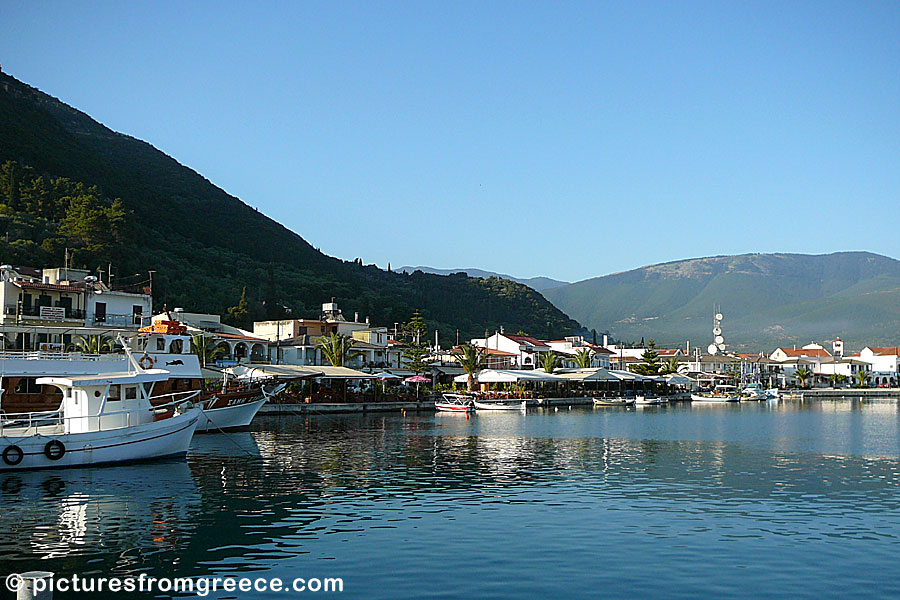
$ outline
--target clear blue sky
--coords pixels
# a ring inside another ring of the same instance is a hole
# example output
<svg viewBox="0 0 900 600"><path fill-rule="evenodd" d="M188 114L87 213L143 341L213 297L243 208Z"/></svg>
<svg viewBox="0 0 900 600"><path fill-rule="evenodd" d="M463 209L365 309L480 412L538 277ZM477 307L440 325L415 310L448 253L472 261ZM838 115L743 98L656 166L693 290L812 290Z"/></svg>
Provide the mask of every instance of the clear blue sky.
<svg viewBox="0 0 900 600"><path fill-rule="evenodd" d="M667 260L717 254L781 251L818 253L858 248L900 257L900 3L890 2L464 3L318 3L6 2L0 5L0 62L4 71L66 101L116 130L144 139L294 230L329 254L376 264L478 267L523 276L543 275L575 280Z"/></svg>

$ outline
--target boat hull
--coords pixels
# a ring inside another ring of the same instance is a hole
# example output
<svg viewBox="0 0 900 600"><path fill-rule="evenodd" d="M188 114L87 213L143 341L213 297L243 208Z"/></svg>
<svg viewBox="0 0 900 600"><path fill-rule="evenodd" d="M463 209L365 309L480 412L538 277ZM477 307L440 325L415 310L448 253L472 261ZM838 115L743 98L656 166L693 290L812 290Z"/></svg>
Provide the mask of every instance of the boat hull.
<svg viewBox="0 0 900 600"><path fill-rule="evenodd" d="M197 433L209 433L247 428L268 398L261 394L251 398L231 400L232 404L220 407L204 408L200 417L197 428Z"/></svg>
<svg viewBox="0 0 900 600"><path fill-rule="evenodd" d="M713 397L703 396L692 394L691 399L693 403L701 403L718 404L723 403L738 402L739 398L735 396L729 396Z"/></svg>
<svg viewBox="0 0 900 600"><path fill-rule="evenodd" d="M521 411L526 410L526 403L523 401L517 404L489 403L491 402L485 403L477 401L474 401L474 405L477 410L490 411Z"/></svg>
<svg viewBox="0 0 900 600"><path fill-rule="evenodd" d="M0 437L0 452L5 452L8 447L17 446L22 452L21 461L13 465L6 460L0 460L0 471L18 471L93 466L107 464L141 461L186 454L200 418L200 409L193 407L181 414L164 419L130 427L74 434L61 434L49 436L18 436L12 435ZM54 440L59 441L66 452L55 461L47 456L47 446ZM8 457L13 458L15 453L8 453Z"/></svg>
<svg viewBox="0 0 900 600"><path fill-rule="evenodd" d="M630 406L635 404L635 399L609 399L593 398L593 406Z"/></svg>
<svg viewBox="0 0 900 600"><path fill-rule="evenodd" d="M446 412L461 413L474 412L475 408L474 405L467 405L437 402L435 404L435 409L440 412Z"/></svg>

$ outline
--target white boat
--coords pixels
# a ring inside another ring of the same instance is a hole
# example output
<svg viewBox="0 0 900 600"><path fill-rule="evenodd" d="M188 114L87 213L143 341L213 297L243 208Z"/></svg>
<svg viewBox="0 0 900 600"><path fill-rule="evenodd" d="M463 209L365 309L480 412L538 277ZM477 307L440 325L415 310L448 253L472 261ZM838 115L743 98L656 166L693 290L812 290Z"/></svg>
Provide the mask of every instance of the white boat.
<svg viewBox="0 0 900 600"><path fill-rule="evenodd" d="M740 398L736 390L735 386L722 384L715 387L712 393L691 393L691 399L693 403L719 403L738 402Z"/></svg>
<svg viewBox="0 0 900 600"><path fill-rule="evenodd" d="M201 416L197 428L198 433L234 431L248 427L255 416L264 404L279 393L288 384L282 383L269 392L264 385L256 385L234 388L226 388L201 404Z"/></svg>
<svg viewBox="0 0 900 600"><path fill-rule="evenodd" d="M743 388L740 393L740 401L767 401L769 398L766 392L757 383L751 383Z"/></svg>
<svg viewBox="0 0 900 600"><path fill-rule="evenodd" d="M595 398L593 400L593 406L630 406L635 404L635 399L623 397L615 398Z"/></svg>
<svg viewBox="0 0 900 600"><path fill-rule="evenodd" d="M634 400L636 405L656 405L663 404L663 399L657 396L649 394L644 395L637 395Z"/></svg>
<svg viewBox="0 0 900 600"><path fill-rule="evenodd" d="M477 410L492 411L525 411L527 406L525 399L519 402L511 403L507 401L497 400L481 401L477 400L473 400L473 404Z"/></svg>
<svg viewBox="0 0 900 600"><path fill-rule="evenodd" d="M138 461L186 454L200 416L200 409L189 402L199 394L195 391L166 394L164 398L150 396L154 385L168 380L171 373L160 368L141 372L109 373L93 375L43 377L36 380L39 385L55 386L63 393L63 399L59 410L34 413L6 414L0 424L0 470L24 470L83 466Z"/></svg>
<svg viewBox="0 0 900 600"><path fill-rule="evenodd" d="M435 409L440 412L449 412L462 413L475 412L474 397L464 394L444 393L441 400L435 401Z"/></svg>
<svg viewBox="0 0 900 600"><path fill-rule="evenodd" d="M770 388L765 390L766 395L769 400L778 400L780 395L779 388Z"/></svg>

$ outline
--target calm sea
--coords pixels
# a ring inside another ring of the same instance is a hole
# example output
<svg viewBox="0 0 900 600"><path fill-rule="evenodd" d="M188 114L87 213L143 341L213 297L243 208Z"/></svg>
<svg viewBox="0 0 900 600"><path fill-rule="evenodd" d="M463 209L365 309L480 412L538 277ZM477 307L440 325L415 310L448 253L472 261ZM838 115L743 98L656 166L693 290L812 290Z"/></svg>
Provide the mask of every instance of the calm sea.
<svg viewBox="0 0 900 600"><path fill-rule="evenodd" d="M0 474L0 575L34 569L85 575L219 576L343 578L344 594L312 594L360 598L753 598L778 595L805 598L900 597L900 416L896 400L843 401L582 409L466 416L417 413L361 416L259 417L245 434L197 436L187 460L89 470ZM211 593L216 598L275 597L275 593Z"/></svg>

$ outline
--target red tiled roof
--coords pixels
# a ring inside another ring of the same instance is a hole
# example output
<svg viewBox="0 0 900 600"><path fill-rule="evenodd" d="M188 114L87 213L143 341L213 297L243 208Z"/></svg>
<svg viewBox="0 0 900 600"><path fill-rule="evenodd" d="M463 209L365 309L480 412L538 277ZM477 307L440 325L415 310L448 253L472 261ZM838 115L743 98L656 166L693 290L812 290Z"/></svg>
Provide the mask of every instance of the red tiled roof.
<svg viewBox="0 0 900 600"><path fill-rule="evenodd" d="M237 334L221 333L217 333L216 336L221 338L230 339L244 340L262 342L269 342L266 339L248 336Z"/></svg>
<svg viewBox="0 0 900 600"><path fill-rule="evenodd" d="M679 350L677 349L657 349L657 352L659 356L672 356L676 355Z"/></svg>
<svg viewBox="0 0 900 600"><path fill-rule="evenodd" d="M541 347L549 347L546 343L536 338L530 336L526 336L506 334L500 334L507 338L520 343L527 343L534 346Z"/></svg>
<svg viewBox="0 0 900 600"><path fill-rule="evenodd" d="M900 356L900 347L869 347L873 354L883 356Z"/></svg>
<svg viewBox="0 0 900 600"><path fill-rule="evenodd" d="M42 283L22 281L13 282L17 287L40 290L79 293L84 293L85 290L83 285L65 285Z"/></svg>
<svg viewBox="0 0 900 600"><path fill-rule="evenodd" d="M798 349L786 348L776 348L776 351L781 350L786 355L790 357L830 357L831 355L826 350L819 348L806 349L802 348Z"/></svg>

